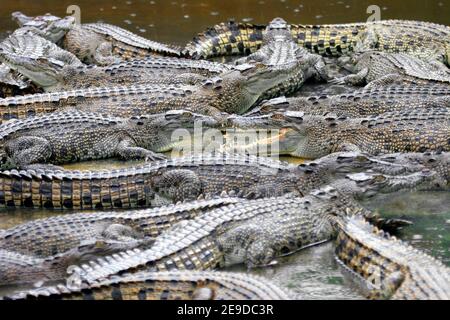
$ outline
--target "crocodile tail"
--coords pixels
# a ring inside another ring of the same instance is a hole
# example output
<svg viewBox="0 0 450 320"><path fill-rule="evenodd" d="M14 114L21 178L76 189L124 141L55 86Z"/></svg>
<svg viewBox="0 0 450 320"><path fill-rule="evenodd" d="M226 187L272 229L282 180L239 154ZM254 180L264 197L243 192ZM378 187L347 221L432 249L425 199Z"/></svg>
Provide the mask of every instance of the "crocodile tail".
<svg viewBox="0 0 450 320"><path fill-rule="evenodd" d="M263 34L265 30L265 26L245 23L238 23L231 21L225 23L221 23L210 28L204 32L199 34L189 43L188 43L183 52L184 55L195 59L205 59L217 56L247 55L256 51L262 46Z"/></svg>

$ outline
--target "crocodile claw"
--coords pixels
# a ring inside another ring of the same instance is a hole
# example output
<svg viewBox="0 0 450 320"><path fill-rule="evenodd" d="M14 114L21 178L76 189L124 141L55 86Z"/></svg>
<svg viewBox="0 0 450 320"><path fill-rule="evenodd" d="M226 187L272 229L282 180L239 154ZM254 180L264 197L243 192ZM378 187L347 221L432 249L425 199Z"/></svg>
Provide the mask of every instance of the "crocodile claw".
<svg viewBox="0 0 450 320"><path fill-rule="evenodd" d="M145 157L145 162L150 162L155 161L168 159L166 158L168 157L162 154L160 154L152 153L154 154L150 154Z"/></svg>

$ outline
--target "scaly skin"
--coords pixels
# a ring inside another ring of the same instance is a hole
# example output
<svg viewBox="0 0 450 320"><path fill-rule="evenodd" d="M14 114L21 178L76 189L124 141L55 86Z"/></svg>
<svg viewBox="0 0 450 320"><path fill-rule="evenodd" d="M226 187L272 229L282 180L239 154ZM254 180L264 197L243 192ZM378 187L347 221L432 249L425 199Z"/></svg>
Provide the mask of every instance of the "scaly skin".
<svg viewBox="0 0 450 320"><path fill-rule="evenodd" d="M371 159L363 155L349 153L332 155L317 161L297 167L252 157L234 156L188 156L184 158L168 160L131 168L96 171L42 170L0 171L0 207L24 207L64 209L94 209L147 207L169 200L173 202L196 199L200 196L217 195L225 192L241 196L258 198L270 195L281 195L287 193L302 195L313 189L330 182L337 176L355 172L362 172L369 169L382 173L395 174L420 170L420 166L406 165L401 166Z"/></svg>
<svg viewBox="0 0 450 320"><path fill-rule="evenodd" d="M419 171L426 166L418 166L404 160L400 163L404 166L396 165L389 157L386 162L368 158L364 154L342 153L331 155L315 162L294 166L279 162L243 156L212 156L204 158L200 161L199 157L188 157L170 161L155 172L155 181L153 187L158 194L172 201L183 200L189 195L193 198L200 196L205 198L228 194L248 198L260 198L290 193L300 196L319 186L343 177L348 173L368 171L387 173L394 175ZM11 251L42 257L61 253L78 245L85 239L96 241L118 240L125 237L154 238L167 228L179 221L192 218L204 211L238 201L237 199L220 198L209 200L192 202L156 209L126 212L100 212L89 214L73 214L34 221L3 231L0 235L0 248ZM171 190L164 193L161 189ZM158 168L158 163L153 164Z"/></svg>
<svg viewBox="0 0 450 320"><path fill-rule="evenodd" d="M63 45L66 50L75 54L80 59L85 62L100 65L106 65L121 61L139 58L143 59L155 56L171 56L178 57L181 55L180 48L159 43L144 38L132 33L129 31L116 26L103 23L92 23L74 26L65 36Z"/></svg>
<svg viewBox="0 0 450 320"><path fill-rule="evenodd" d="M277 150L272 150L272 153L287 154L309 159L314 159L334 152L345 151L355 151L366 152L373 155L386 153L405 152L450 151L450 133L449 129L450 121L450 110L446 108L421 108L392 112L388 112L378 115L361 118L354 118L338 117L332 114L319 116L311 115L304 115L303 112L288 111L281 113L250 118L247 121L250 128L264 129L264 130L277 128L280 132L277 138ZM261 140L251 141L250 144L259 146L259 150L265 150L268 144L273 144L272 140ZM227 145L224 150L231 148L238 151L242 149L248 150L248 146Z"/></svg>
<svg viewBox="0 0 450 320"><path fill-rule="evenodd" d="M325 70L325 63L321 57L317 55L311 54L303 48L299 47L292 37L289 25L281 18L275 18L267 27L263 39L263 44L261 49L247 57L241 59L236 63L241 63L244 61L248 63L257 62L261 62L271 65L281 65L298 60L302 62L298 65L298 69L294 71L289 79L275 87L271 89L262 96L260 100L283 95L288 95L298 91L307 79L314 77L318 80L326 80L327 76Z"/></svg>
<svg viewBox="0 0 450 320"><path fill-rule="evenodd" d="M54 165L80 161L111 158L116 157L126 160L140 159L153 160L166 158L160 153L170 151L176 144L172 139L173 131L180 128L192 129L200 120L205 127L219 126L212 118L180 110L159 114L127 119L116 117L109 117L94 113L87 113L76 111L61 113L53 113L21 120L10 121L0 126L0 148L3 159L2 168L26 168L28 165L50 163Z"/></svg>
<svg viewBox="0 0 450 320"><path fill-rule="evenodd" d="M285 300L294 298L293 294L280 288L268 280L255 276L244 274L225 272L168 271L170 272L145 272L113 279L83 289L71 288L61 286L42 288L12 295L2 299L7 300L27 299L34 300L50 299L73 300L273 300Z"/></svg>
<svg viewBox="0 0 450 320"><path fill-rule="evenodd" d="M65 49L75 54L80 59L88 63L92 63L102 65L108 64L122 60L127 60L133 58L144 58L152 56L180 56L180 49L175 47L155 42L139 36L119 27L103 23L95 23L76 25L72 23L69 29L65 29L60 38L64 38L63 44ZM47 14L43 16L30 17L20 12L16 12L12 14L13 18L20 26L35 25L39 26L49 24L62 24L66 19L74 19L72 16L61 18Z"/></svg>
<svg viewBox="0 0 450 320"><path fill-rule="evenodd" d="M378 157L379 160L398 164L400 165L423 166L437 173L438 177L438 185L434 186L440 188L450 187L450 153L446 152L441 153L405 153L389 154Z"/></svg>
<svg viewBox="0 0 450 320"><path fill-rule="evenodd" d="M387 298L405 300L450 300L450 269L434 258L389 235L366 222L362 217L348 217L337 219L337 224L339 231L337 239L336 254L337 260L356 278L365 284L369 297L374 299Z"/></svg>
<svg viewBox="0 0 450 320"><path fill-rule="evenodd" d="M24 17L18 12L12 13L13 19L21 20L20 28L14 31L14 35L22 35L29 33L36 35L36 38L41 37L55 43L59 41L71 27L75 21L73 17L67 17L63 19L57 18L50 15L41 16L34 19L28 19L28 17ZM0 97L5 97L10 96L27 94L39 92L38 88L33 85L28 81L24 80L21 76L15 73L8 67L0 62ZM32 45L36 43L34 39L29 39L29 43L27 45L31 47L29 53L33 53L33 49Z"/></svg>
<svg viewBox="0 0 450 320"><path fill-rule="evenodd" d="M22 33L30 31L36 35L44 38L54 43L56 43L63 39L66 34L70 29L74 27L76 22L74 17L70 16L63 18L56 17L49 14L46 14L42 16L33 17L29 17L20 12L12 12L12 19L21 27L14 32Z"/></svg>
<svg viewBox="0 0 450 320"><path fill-rule="evenodd" d="M0 111L5 119L26 117L37 113L50 112L62 107L72 106L81 111L104 113L117 116L138 116L150 113L160 113L170 110L184 109L194 112L213 116L217 119L223 119L222 112L242 114L254 105L261 95L278 83L285 81L290 75L290 70L296 69L295 65L273 66L258 65L244 65L235 67L235 69L204 81L199 85L131 85L127 87L110 87L87 89L32 96L4 99L0 99L0 105L7 107Z"/></svg>
<svg viewBox="0 0 450 320"><path fill-rule="evenodd" d="M398 82L412 82L420 85L429 83L430 82L444 85L447 89L450 84L450 72L447 66L439 62L430 63L413 56L403 53L389 53L372 51L368 51L356 58L356 63L355 70L357 74L347 76L339 80L346 83L354 85L362 85L367 83L371 86L383 85Z"/></svg>
<svg viewBox="0 0 450 320"><path fill-rule="evenodd" d="M87 242L97 244L98 252L110 250L120 243L139 242L148 245L165 230L180 221L194 218L207 211L241 201L237 198L230 198L224 197L208 200L194 201L152 209L128 211L96 212L88 214L84 213L72 214L31 221L3 231L0 235L0 249L40 258L45 258L65 253L70 250L81 247Z"/></svg>
<svg viewBox="0 0 450 320"><path fill-rule="evenodd" d="M39 283L58 278L65 277L67 268L74 264L81 264L91 260L100 256L115 254L127 250L135 250L139 247L151 244L151 242L138 237L127 237L123 236L118 240L112 240L110 239L97 241L88 239L74 245L64 252L45 257L39 257L20 253L3 249L0 249L0 286L5 285Z"/></svg>
<svg viewBox="0 0 450 320"><path fill-rule="evenodd" d="M437 60L448 63L448 57L450 38L450 27L425 22L401 20L387 20L364 23L338 24L332 25L291 25L292 36L297 40L298 44L315 53L328 56L339 56L355 52L373 49L386 52L406 52L427 60ZM263 37L266 31L266 26L229 22L217 25L200 34L186 46L184 53L196 59L235 54L249 54L255 52L261 47Z"/></svg>
<svg viewBox="0 0 450 320"><path fill-rule="evenodd" d="M323 115L331 113L338 116L357 117L362 117L380 114L391 111L401 111L418 108L441 108L450 107L450 89L447 94L443 94L448 90L434 90L432 85L428 91L426 87L412 86L392 86L387 88L383 87L371 91L367 90L363 90L337 95L321 95L305 97L277 98L267 101L261 105L258 111L262 114L274 112L296 111L300 111L308 115Z"/></svg>
<svg viewBox="0 0 450 320"><path fill-rule="evenodd" d="M90 261L89 265L75 266L68 270L72 275L67 280L70 285L77 285L84 283L91 284L119 273L133 273L144 270L155 271L191 269L198 270L214 269L235 264L245 263L250 267L267 265L280 256L286 255L306 247L318 244L331 239L335 234L328 217L330 212L343 215L352 214L364 214L369 213L354 201L353 197L363 198L381 192L390 192L401 189L414 187L428 181L430 177L429 173L418 173L406 176L394 177L375 174L360 174L350 175L345 179L339 180L331 185L315 191L303 198L267 198L259 200L246 200L210 211L194 219L181 222L158 237L151 248L138 252L128 252L95 261Z"/></svg>
<svg viewBox="0 0 450 320"><path fill-rule="evenodd" d="M30 33L13 34L0 45L0 60L14 70L26 76L37 85L48 91L69 90L79 88L88 88L94 86L127 85L145 83L175 84L179 83L194 84L199 83L207 77L212 75L230 70L226 65L209 62L181 60L174 58L156 58L145 60L135 60L111 65L107 67L88 66L83 64L76 56L60 48L51 42Z"/></svg>

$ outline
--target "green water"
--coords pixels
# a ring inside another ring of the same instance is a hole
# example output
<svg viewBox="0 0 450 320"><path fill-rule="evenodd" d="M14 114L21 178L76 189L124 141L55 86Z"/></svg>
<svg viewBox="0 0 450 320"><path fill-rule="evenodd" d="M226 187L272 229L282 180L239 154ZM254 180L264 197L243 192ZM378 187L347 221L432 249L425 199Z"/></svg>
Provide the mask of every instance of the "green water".
<svg viewBox="0 0 450 320"><path fill-rule="evenodd" d="M313 0L301 1L279 0L225 0L182 1L142 0L119 1L103 0L92 1L82 0L48 0L44 1L22 0L0 0L0 39L13 30L15 25L10 18L11 11L21 11L29 15L39 15L47 12L61 16L65 15L66 9L69 5L78 5L81 10L81 23L101 21L118 25L143 36L154 40L182 45L191 40L194 35L215 24L230 19L255 23L266 23L278 15L284 18L289 22L309 24L338 23L365 21L369 15L365 12L369 5L376 4L381 8L381 19L414 19L449 24L450 0L376 1L323 1ZM404 230L400 236L411 244L440 259L450 266L450 194L442 192L410 192L377 197L365 205L387 216L408 218L415 224ZM358 299L363 298L350 280L345 278L333 258L333 243L328 243L323 245L307 249L288 257L280 259L276 265L269 268L253 270L250 272L262 275L298 293L301 299ZM27 221L66 213L44 210L2 210L0 214L0 228L8 228ZM133 163L107 160L65 166L71 169L103 169L115 167L128 166ZM318 89L313 87L304 92L312 93ZM241 267L236 267L232 270L246 271ZM292 162L299 162L298 159L286 158ZM0 290L1 295L10 290Z"/></svg>

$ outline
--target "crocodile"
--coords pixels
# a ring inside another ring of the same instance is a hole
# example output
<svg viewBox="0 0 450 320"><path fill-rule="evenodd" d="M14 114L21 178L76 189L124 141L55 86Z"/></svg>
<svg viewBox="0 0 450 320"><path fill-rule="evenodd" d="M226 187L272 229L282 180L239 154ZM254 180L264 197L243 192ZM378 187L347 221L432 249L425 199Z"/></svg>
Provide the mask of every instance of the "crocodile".
<svg viewBox="0 0 450 320"><path fill-rule="evenodd" d="M1 165L2 169L25 168L29 165L50 163L57 164L117 157L125 160L142 159L146 161L166 158L161 153L170 151L177 144L172 138L173 131L180 128L193 128L200 121L204 127L219 125L210 117L204 116L181 110L164 113L133 118L121 118L77 111L52 113L21 120L12 120L0 126L0 153L3 159Z"/></svg>
<svg viewBox="0 0 450 320"><path fill-rule="evenodd" d="M284 94L288 95L298 91L306 80L310 78L314 78L319 81L327 80L328 76L325 70L325 62L321 56L309 53L306 49L299 47L292 37L289 26L286 21L281 18L276 18L270 22L263 38L262 47L256 52L235 62L238 63L246 63L261 62L272 65L277 65L284 64L288 61L293 61L297 60L301 62L298 69L292 75L289 79L270 90L263 95L260 100L270 97L278 96Z"/></svg>
<svg viewBox="0 0 450 320"><path fill-rule="evenodd" d="M0 249L0 286L11 285L36 283L37 284L42 283L50 279L64 277L66 274L65 270L74 264L83 263L104 255L106 256L127 250L138 250L137 248L143 246L147 246L150 242L145 239L126 237L123 235L118 241L109 239L96 241L85 240L78 245L74 246L62 253L44 257L39 257L20 253L3 249Z"/></svg>
<svg viewBox="0 0 450 320"><path fill-rule="evenodd" d="M246 145L237 145L229 142L223 149L224 151L233 150L237 152L243 150L251 150L262 151L270 149L272 154L284 154L309 159L314 159L334 152L345 151L360 151L375 155L384 153L407 152L450 151L450 109L437 107L433 108L407 109L399 111L393 111L371 116L356 118L339 117L333 114L321 115L306 115L302 112L290 111L246 118L236 118L235 125L238 129L233 135L237 136L249 130L272 130L277 129L280 133L273 139L261 139L257 137ZM275 143L275 148L269 149ZM246 125L248 129L241 129Z"/></svg>
<svg viewBox="0 0 450 320"><path fill-rule="evenodd" d="M450 27L426 22L402 20L385 20L359 23L321 25L307 25L291 24L290 28L292 35L299 45L314 53L326 56L340 56L372 49L380 51L397 53L401 52L410 53L426 60L436 60L449 64L450 40ZM261 47L267 26L244 23L236 23L232 21L217 25L196 36L184 49L184 53L196 59L227 55L247 55L256 51Z"/></svg>
<svg viewBox="0 0 450 320"><path fill-rule="evenodd" d="M42 16L33 17L29 17L18 11L11 14L13 20L19 25L19 29L15 29L14 33L23 34L21 33L31 32L36 35L44 38L54 43L57 43L61 41L69 30L75 25L76 21L74 17L70 16L62 18L56 17L50 14L46 14Z"/></svg>
<svg viewBox="0 0 450 320"><path fill-rule="evenodd" d="M349 175L344 179L339 179L332 184L312 192L303 198L292 197L267 198L256 200L246 200L210 211L193 219L180 222L159 236L150 248L142 250L138 253L126 251L119 255L92 260L88 264L70 267L67 272L72 275L66 280L69 285L91 284L118 274L133 273L144 270L151 271L180 270L184 269L203 270L215 269L243 263L250 267L266 266L273 263L274 259L332 239L335 235L333 227L327 217L330 212L343 215L369 212L353 200L372 196L380 192L390 192L419 185L427 182L432 175L426 171L404 176L391 176L364 173Z"/></svg>
<svg viewBox="0 0 450 320"><path fill-rule="evenodd" d="M33 83L47 91L67 90L81 88L88 88L94 86L129 85L143 83L150 83L173 84L178 83L197 84L206 78L196 72L201 72L210 77L210 69L216 72L230 70L226 66L207 62L196 62L174 59L165 59L134 60L103 67L83 64L75 55L58 47L54 43L30 33L18 34L13 34L0 44L0 60L9 67L30 79Z"/></svg>
<svg viewBox="0 0 450 320"><path fill-rule="evenodd" d="M88 214L83 213L67 215L34 221L3 231L0 235L0 248L7 250L41 257L62 253L85 239L94 239L95 241L116 240L125 235L138 235L148 238L155 238L163 230L180 220L190 219L211 208L237 202L239 198L255 199L289 193L298 196L302 196L314 188L328 183L349 173L368 171L387 173L394 175L416 172L429 167L422 164L416 165L407 161L402 161L403 166L392 163L391 157L385 162L370 158L362 154L350 153L341 153L328 156L317 161L297 166L268 159L259 159L251 156L229 155L213 155L202 158L198 156L182 158L170 161L165 166L155 163L156 170L153 188L158 195L165 196L178 204L160 208L121 212L99 212ZM191 200L196 197L207 199L191 201L181 205L178 201ZM158 184L163 188L171 190L165 194L158 188ZM197 187L196 182L202 184ZM197 192L192 193L191 189Z"/></svg>
<svg viewBox="0 0 450 320"><path fill-rule="evenodd" d="M300 196L306 194L309 190L330 182L337 176L349 173L370 170L383 173L395 174L420 170L421 166L408 165L404 166L375 160L363 155L350 153L348 154L335 154L321 160L303 164L297 167L250 156L233 155L189 156L122 169L94 171L80 171L39 169L0 171L0 207L24 207L64 209L83 209L132 208L154 206L171 200L175 202L196 199L201 196L219 195L225 192L242 197L253 198L290 193Z"/></svg>
<svg viewBox="0 0 450 320"><path fill-rule="evenodd" d="M289 78L291 71L295 69L297 62L291 64L279 66L268 66L261 64L236 66L230 71L214 77L203 80L201 84L195 85L158 85L154 84L111 87L107 83L105 87L92 88L21 97L14 97L6 99L0 99L0 106L4 106L0 112L4 120L19 117L26 117L37 113L50 112L64 106L71 105L81 111L99 112L117 116L125 116L164 112L170 110L182 109L213 116L217 119L223 119L223 112L240 114L245 112L253 106L263 93Z"/></svg>
<svg viewBox="0 0 450 320"><path fill-rule="evenodd" d="M0 235L0 249L25 255L38 258L45 258L62 254L74 249L82 247L86 242L96 244L98 252L110 250L121 243L134 242L138 245L150 245L155 238L174 224L181 221L194 218L210 210L238 202L240 198L227 197L223 196L214 198L170 205L157 208L136 210L86 213L77 213L41 219L25 223L3 231Z"/></svg>
<svg viewBox="0 0 450 320"><path fill-rule="evenodd" d="M446 152L426 152L424 153L406 153L388 154L377 157L378 160L383 162L389 162L394 163L399 165L414 166L423 166L436 173L438 178L436 181L437 185L430 187L440 189L450 186L450 153Z"/></svg>
<svg viewBox="0 0 450 320"><path fill-rule="evenodd" d="M115 62L137 58L145 58L155 56L170 56L179 57L181 54L181 49L174 46L160 43L146 39L129 31L116 26L104 23L90 23L86 24L73 24L70 29L65 32L62 45L63 48L75 54L83 62L101 65L107 65ZM31 21L46 21L51 20L56 22L73 17L69 16L62 19L51 15L47 15L35 17L31 17L19 12L15 12L12 17L21 25L25 25Z"/></svg>
<svg viewBox="0 0 450 320"><path fill-rule="evenodd" d="M359 216L338 217L334 223L339 231L336 242L336 259L362 286L364 292L369 298L376 299L421 300L450 300L450 269L434 258L377 228L370 224L363 218Z"/></svg>
<svg viewBox="0 0 450 320"><path fill-rule="evenodd" d="M366 90L362 90L336 95L318 95L303 97L294 97L288 98L280 97L266 101L254 110L250 111L252 115L261 114L265 114L273 112L298 111L302 112L307 115L323 115L330 113L340 116L353 117L362 117L376 115L391 111L400 111L419 108L441 108L450 107L450 89L436 90L431 86L429 91L425 87L416 86L397 86L388 88L382 87L372 91Z"/></svg>
<svg viewBox="0 0 450 320"><path fill-rule="evenodd" d="M371 86L383 85L398 82L412 82L420 85L429 82L440 84L448 88L450 85L450 69L442 63L438 62L430 63L413 56L403 53L389 53L373 51L369 51L355 57L355 70L356 74L349 75L335 81L338 83L345 83L353 85L363 85L368 83Z"/></svg>
<svg viewBox="0 0 450 320"><path fill-rule="evenodd" d="M74 288L61 285L50 287L46 287L18 293L3 297L3 300L45 300L49 299L54 300L287 300L295 298L294 294L287 290L282 289L267 279L252 275L229 272L211 271L169 271L165 272L143 272L127 276L119 277L83 288Z"/></svg>
<svg viewBox="0 0 450 320"><path fill-rule="evenodd" d="M75 22L74 17L69 17L62 19L53 19L52 16L44 16L40 19L36 19L27 21L23 21L20 28L14 31L14 35L22 35L28 33L42 37L52 42L59 42L65 34ZM9 67L2 63L0 63L0 97L12 96L21 94L34 93L39 92L38 88L29 81L9 68ZM31 45L34 44L34 40L30 39L28 48L31 50L25 52L33 53ZM13 13L13 18L16 17L17 13Z"/></svg>

